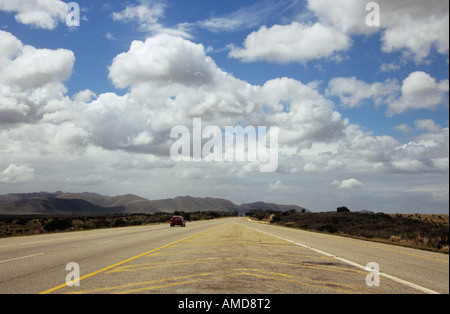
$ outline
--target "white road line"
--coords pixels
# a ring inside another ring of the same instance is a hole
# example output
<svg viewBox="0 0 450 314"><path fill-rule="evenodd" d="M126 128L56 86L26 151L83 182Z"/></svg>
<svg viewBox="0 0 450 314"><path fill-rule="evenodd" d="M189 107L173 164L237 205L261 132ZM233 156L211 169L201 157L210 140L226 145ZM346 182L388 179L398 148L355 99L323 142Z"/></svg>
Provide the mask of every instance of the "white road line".
<svg viewBox="0 0 450 314"><path fill-rule="evenodd" d="M43 240L30 242L16 243L9 244L5 245L1 245L0 248L13 247L23 245L29 245L34 244L48 242L52 242L57 240L55 239L52 239L48 240Z"/></svg>
<svg viewBox="0 0 450 314"><path fill-rule="evenodd" d="M100 241L96 243L98 244L103 244L112 242L115 240L103 240L105 241Z"/></svg>
<svg viewBox="0 0 450 314"><path fill-rule="evenodd" d="M30 255L19 257L18 257L6 260L0 261L0 263L3 263L12 261L22 259L29 258L42 255L45 253L39 253L37 254Z"/></svg>
<svg viewBox="0 0 450 314"><path fill-rule="evenodd" d="M99 232L99 233L84 235L74 236L70 236L67 234L59 234L63 236L56 238L43 240L39 240L30 242L12 243L13 244L0 245L0 248L12 247L37 244L43 243L60 241L69 240L92 237L98 236L104 234Z"/></svg>
<svg viewBox="0 0 450 314"><path fill-rule="evenodd" d="M313 251L320 254L337 260L342 262L353 266L363 270L368 271L366 267L357 263L337 256L303 244L298 242L274 235L257 229L249 227L254 230L279 239L289 242L302 247ZM388 279L390 279L401 284L405 285L428 294L440 294L437 292L432 290L410 282L396 277L385 273L380 272L379 275Z"/></svg>

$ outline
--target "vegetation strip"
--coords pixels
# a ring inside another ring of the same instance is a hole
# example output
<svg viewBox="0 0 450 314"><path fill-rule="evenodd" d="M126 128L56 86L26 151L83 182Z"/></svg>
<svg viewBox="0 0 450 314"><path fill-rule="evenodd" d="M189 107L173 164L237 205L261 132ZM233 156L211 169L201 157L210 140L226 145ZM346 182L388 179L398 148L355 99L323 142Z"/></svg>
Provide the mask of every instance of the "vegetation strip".
<svg viewBox="0 0 450 314"><path fill-rule="evenodd" d="M41 234L55 232L83 231L86 230L101 229L145 225L159 223L168 223L173 214L167 213L157 213L155 214L138 214L98 215L0 215L0 238L5 237L29 235ZM193 221L214 219L224 217L231 217L236 215L236 213L224 212L207 211L205 212L175 212L174 215L181 215L188 221Z"/></svg>
<svg viewBox="0 0 450 314"><path fill-rule="evenodd" d="M368 240L384 242L445 253L449 253L449 215L443 215L395 214L348 212L337 212L305 213L293 211L280 212L267 210L255 210L249 212L247 216L259 221L278 225L306 230L359 238Z"/></svg>

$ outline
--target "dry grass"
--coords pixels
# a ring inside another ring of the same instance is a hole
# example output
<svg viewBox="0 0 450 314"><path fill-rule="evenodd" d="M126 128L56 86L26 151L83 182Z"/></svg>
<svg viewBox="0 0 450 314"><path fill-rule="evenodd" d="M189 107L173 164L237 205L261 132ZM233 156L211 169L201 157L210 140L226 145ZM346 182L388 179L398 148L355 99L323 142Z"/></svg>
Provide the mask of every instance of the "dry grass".
<svg viewBox="0 0 450 314"><path fill-rule="evenodd" d="M428 223L443 224L448 226L449 224L449 215L447 214L389 214L393 217L402 217L412 219L414 219Z"/></svg>
<svg viewBox="0 0 450 314"><path fill-rule="evenodd" d="M261 211L254 211L251 215L253 218L285 226L352 237L382 242L447 253L449 252L449 215L404 214L362 213L354 212L342 213L334 212L312 213L301 213L293 211L287 212Z"/></svg>

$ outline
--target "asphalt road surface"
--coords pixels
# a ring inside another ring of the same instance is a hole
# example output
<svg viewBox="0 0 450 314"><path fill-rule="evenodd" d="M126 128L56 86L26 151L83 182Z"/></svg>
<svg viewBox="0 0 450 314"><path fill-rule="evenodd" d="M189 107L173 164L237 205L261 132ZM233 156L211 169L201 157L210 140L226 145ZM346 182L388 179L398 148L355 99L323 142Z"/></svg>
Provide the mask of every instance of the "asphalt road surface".
<svg viewBox="0 0 450 314"><path fill-rule="evenodd" d="M448 255L274 226L250 221L246 218L229 218L216 220L187 223L187 228L170 228L168 224L86 231L0 239L0 294L70 293L107 294L113 293L136 294L332 294L402 294L449 293L449 259Z"/></svg>

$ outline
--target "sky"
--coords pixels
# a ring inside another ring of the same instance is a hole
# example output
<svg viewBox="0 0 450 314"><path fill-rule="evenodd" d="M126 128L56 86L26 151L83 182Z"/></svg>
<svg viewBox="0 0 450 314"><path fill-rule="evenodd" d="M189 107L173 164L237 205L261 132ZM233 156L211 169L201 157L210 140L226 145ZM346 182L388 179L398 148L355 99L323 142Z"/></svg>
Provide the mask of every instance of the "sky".
<svg viewBox="0 0 450 314"><path fill-rule="evenodd" d="M0 0L0 194L37 191L92 192L112 196L130 193L151 199L162 199L183 196L224 198L239 204L260 201L301 206L315 212L336 210L341 205L353 211L367 210L390 213L449 213L449 2L445 0L333 0L198 0L78 1L71 3L55 0ZM276 148L277 168L269 172L259 171L264 158L240 160L236 158L208 161L208 153L221 153L220 146L204 152L200 159L175 160L171 153L173 146L187 139L177 152L195 154L195 134L203 135L200 145L220 142L228 127L254 127L257 139L267 139L265 149ZM189 132L189 136L172 134L178 126ZM200 133L195 131L194 121L201 119ZM220 133L215 136L204 132L210 127ZM267 127L267 137L257 127Z"/></svg>

